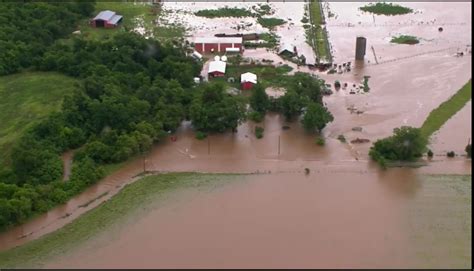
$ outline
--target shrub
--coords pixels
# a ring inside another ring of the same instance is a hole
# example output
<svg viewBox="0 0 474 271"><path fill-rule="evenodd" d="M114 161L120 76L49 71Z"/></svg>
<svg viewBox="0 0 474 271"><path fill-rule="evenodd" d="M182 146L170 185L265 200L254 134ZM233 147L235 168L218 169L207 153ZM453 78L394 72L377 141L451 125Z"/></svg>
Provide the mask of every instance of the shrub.
<svg viewBox="0 0 474 271"><path fill-rule="evenodd" d="M465 151L467 155L468 158L471 158L471 154L472 148L471 144L468 144L465 149Z"/></svg>
<svg viewBox="0 0 474 271"><path fill-rule="evenodd" d="M199 131L197 131L195 137L195 138L199 140L203 140L203 139L207 138L207 134L203 132Z"/></svg>
<svg viewBox="0 0 474 271"><path fill-rule="evenodd" d="M253 121L258 123L262 122L264 118L264 114L261 113L256 111L254 111L249 113L248 118Z"/></svg>
<svg viewBox="0 0 474 271"><path fill-rule="evenodd" d="M258 21L259 24L266 28L272 29L277 26L285 24L286 22L285 20L278 18L267 18L259 17L257 21Z"/></svg>
<svg viewBox="0 0 474 271"><path fill-rule="evenodd" d="M317 137L316 140L316 144L320 146L324 146L325 144L325 139L322 137Z"/></svg>
<svg viewBox="0 0 474 271"><path fill-rule="evenodd" d="M433 153L431 149L429 151L428 149L427 156L430 158L432 158L434 154Z"/></svg>
<svg viewBox="0 0 474 271"><path fill-rule="evenodd" d="M259 139L263 138L263 136L264 128L257 126L255 128L255 135L257 139Z"/></svg>
<svg viewBox="0 0 474 271"><path fill-rule="evenodd" d="M346 139L344 135L340 134L342 135L339 135L337 139L341 142L344 143L346 143Z"/></svg>
<svg viewBox="0 0 474 271"><path fill-rule="evenodd" d="M447 152L447 157L451 158L454 157L455 157L455 152L454 151L451 151Z"/></svg>

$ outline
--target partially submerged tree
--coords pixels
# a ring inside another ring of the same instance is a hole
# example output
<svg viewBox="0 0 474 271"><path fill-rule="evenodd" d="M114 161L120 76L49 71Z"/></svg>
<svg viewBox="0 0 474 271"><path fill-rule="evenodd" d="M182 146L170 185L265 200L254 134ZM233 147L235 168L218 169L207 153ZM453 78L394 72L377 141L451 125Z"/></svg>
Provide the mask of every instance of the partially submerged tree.
<svg viewBox="0 0 474 271"><path fill-rule="evenodd" d="M235 130L238 126L245 118L245 105L240 98L228 95L224 91L224 85L219 83L211 83L209 84L205 84L197 93L192 102L189 114L193 125L197 130L205 132L223 132L229 129Z"/></svg>
<svg viewBox="0 0 474 271"><path fill-rule="evenodd" d="M386 162L393 161L413 161L422 156L422 155L426 148L428 141L421 133L420 129L407 126L402 126L402 127L394 129L394 134L387 138L377 140L371 148L369 154L373 160L379 162L382 166L386 165Z"/></svg>
<svg viewBox="0 0 474 271"><path fill-rule="evenodd" d="M261 84L256 84L253 88L253 92L250 98L250 105L252 109L260 113L264 114L269 107L269 100L268 96L265 92L265 90Z"/></svg>
<svg viewBox="0 0 474 271"><path fill-rule="evenodd" d="M303 127L309 132L321 132L326 125L328 123L334 120L333 116L326 108L319 104L312 101L308 106L306 111L304 114L302 121Z"/></svg>

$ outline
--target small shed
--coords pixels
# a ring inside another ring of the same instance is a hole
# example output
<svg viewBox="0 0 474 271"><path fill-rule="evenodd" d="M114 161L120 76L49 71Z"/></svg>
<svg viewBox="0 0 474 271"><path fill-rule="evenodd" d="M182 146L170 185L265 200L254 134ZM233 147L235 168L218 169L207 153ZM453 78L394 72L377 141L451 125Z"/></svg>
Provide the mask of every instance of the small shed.
<svg viewBox="0 0 474 271"><path fill-rule="evenodd" d="M222 77L225 75L226 67L226 62L225 62L218 60L219 61L214 61L210 62L209 66L208 75L211 77Z"/></svg>
<svg viewBox="0 0 474 271"><path fill-rule="evenodd" d="M291 57L295 55L296 55L296 47L289 43L282 43L279 49L278 54L281 55L285 55Z"/></svg>
<svg viewBox="0 0 474 271"><path fill-rule="evenodd" d="M116 12L108 10L104 10L106 11L101 11L98 15L91 20L91 25L94 27L112 28L117 27L120 22L122 21L123 17L123 16L116 14Z"/></svg>
<svg viewBox="0 0 474 271"><path fill-rule="evenodd" d="M248 72L241 75L241 86L243 90L248 90L252 88L256 83L257 85L257 75L249 72Z"/></svg>

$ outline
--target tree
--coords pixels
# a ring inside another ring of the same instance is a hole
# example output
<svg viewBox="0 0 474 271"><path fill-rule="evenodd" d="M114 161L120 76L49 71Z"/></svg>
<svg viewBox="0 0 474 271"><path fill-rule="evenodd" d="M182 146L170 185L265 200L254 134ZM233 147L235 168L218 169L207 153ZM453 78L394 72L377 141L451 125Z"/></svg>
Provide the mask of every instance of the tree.
<svg viewBox="0 0 474 271"><path fill-rule="evenodd" d="M371 148L369 154L373 160L384 163L387 161L412 161L422 156L426 148L428 141L421 133L419 128L415 128L406 126L402 126L402 127L394 129L394 135L384 139L377 140Z"/></svg>
<svg viewBox="0 0 474 271"><path fill-rule="evenodd" d="M269 106L269 100L268 96L265 92L264 88L261 84L257 84L253 87L253 91L252 94L250 98L250 105L252 109L260 113L264 114L268 108Z"/></svg>
<svg viewBox="0 0 474 271"><path fill-rule="evenodd" d="M312 101L308 106L302 120L303 127L310 132L315 132L313 131L321 132L324 127L330 122L334 119L332 114L326 108L319 104Z"/></svg>
<svg viewBox="0 0 474 271"><path fill-rule="evenodd" d="M471 144L468 144L465 149L465 151L467 155L468 158L471 158L472 147Z"/></svg>
<svg viewBox="0 0 474 271"><path fill-rule="evenodd" d="M224 86L221 84L206 84L197 94L193 100L190 109L190 117L193 125L198 131L209 132L223 132L229 129L235 130L238 126L245 118L245 106L242 100L238 97L231 96L224 93Z"/></svg>
<svg viewBox="0 0 474 271"><path fill-rule="evenodd" d="M280 105L284 115L285 116L287 120L290 120L294 117L300 114L301 114L302 110L306 103L306 99L294 91L288 90L286 94L282 97L280 99Z"/></svg>

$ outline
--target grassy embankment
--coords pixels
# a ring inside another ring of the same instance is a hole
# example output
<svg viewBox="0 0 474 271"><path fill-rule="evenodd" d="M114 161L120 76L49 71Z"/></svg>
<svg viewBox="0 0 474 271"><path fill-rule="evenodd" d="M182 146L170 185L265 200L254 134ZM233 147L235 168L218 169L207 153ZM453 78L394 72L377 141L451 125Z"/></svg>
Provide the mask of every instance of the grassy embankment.
<svg viewBox="0 0 474 271"><path fill-rule="evenodd" d="M33 124L47 116L51 113L60 109L62 99L66 94L71 93L77 80L66 76L51 72L26 72L13 75L4 76L0 77L0 167L8 163L7 159L11 147L22 134Z"/></svg>
<svg viewBox="0 0 474 271"><path fill-rule="evenodd" d="M89 25L89 18L80 24L80 29L83 35L92 39L102 39L110 37L119 32L132 30L141 25L147 33L152 33L154 37L160 40L166 40L184 36L184 28L179 26L158 26L154 24L153 20L159 17L159 16L162 11L159 6L153 6L148 3L140 2L123 2L101 1L97 1L95 8L94 16L104 10L111 10L123 16L123 20L119 27L112 29L94 28Z"/></svg>
<svg viewBox="0 0 474 271"><path fill-rule="evenodd" d="M360 10L367 12L373 13L379 15L400 15L407 14L412 12L414 11L410 8L391 3L379 2L375 4L369 4L360 8Z"/></svg>
<svg viewBox="0 0 474 271"><path fill-rule="evenodd" d="M423 136L429 137L436 131L441 128L444 123L445 123L460 110L462 109L469 100L471 100L472 94L472 83L470 79L460 90L449 99L441 104L439 107L433 110L423 124L421 128L421 132Z"/></svg>
<svg viewBox="0 0 474 271"><path fill-rule="evenodd" d="M317 57L320 61L327 62L331 62L332 58L328 39L327 32L323 27L325 22L321 8L322 8L320 2L316 0L310 0L308 6L310 27L306 27L306 34L307 42L312 46L315 53Z"/></svg>
<svg viewBox="0 0 474 271"><path fill-rule="evenodd" d="M170 196L170 192L176 192L182 189L199 187L201 189L210 189L217 185L221 185L232 180L237 175L181 173L172 173L145 177L127 186L120 192L111 199L105 202L81 216L71 223L56 231L24 245L4 252L0 252L0 268L8 268L31 267L39 268L52 258L59 255L96 235L105 230L110 231L111 227L126 223L150 209L156 204L160 204Z"/></svg>
<svg viewBox="0 0 474 271"><path fill-rule="evenodd" d="M392 36L391 43L403 44L407 44L410 45L417 44L420 42L418 37L407 35L399 35L401 36L393 37Z"/></svg>

